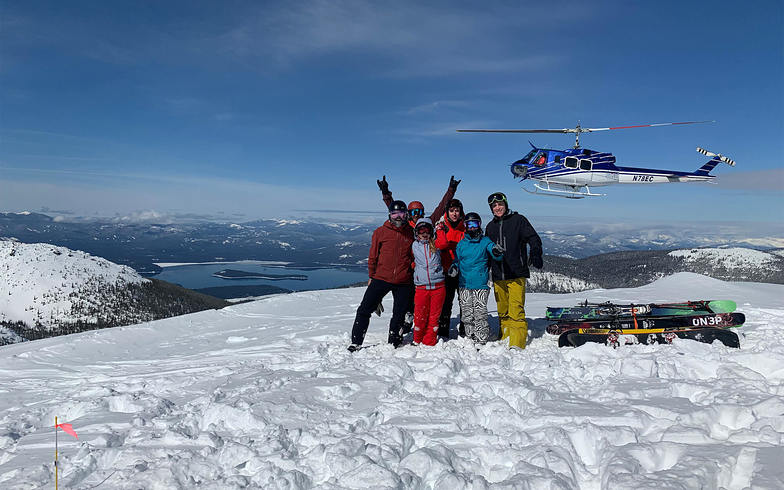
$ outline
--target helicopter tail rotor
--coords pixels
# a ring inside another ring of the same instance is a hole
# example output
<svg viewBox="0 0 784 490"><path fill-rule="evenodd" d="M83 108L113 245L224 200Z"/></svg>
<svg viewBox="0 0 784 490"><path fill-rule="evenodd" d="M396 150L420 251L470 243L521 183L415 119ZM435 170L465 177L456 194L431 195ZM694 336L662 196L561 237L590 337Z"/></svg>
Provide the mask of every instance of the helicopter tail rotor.
<svg viewBox="0 0 784 490"><path fill-rule="evenodd" d="M714 153L699 147L695 149L700 153L707 156L715 158L731 166L735 166L737 162L723 155L716 153Z"/></svg>

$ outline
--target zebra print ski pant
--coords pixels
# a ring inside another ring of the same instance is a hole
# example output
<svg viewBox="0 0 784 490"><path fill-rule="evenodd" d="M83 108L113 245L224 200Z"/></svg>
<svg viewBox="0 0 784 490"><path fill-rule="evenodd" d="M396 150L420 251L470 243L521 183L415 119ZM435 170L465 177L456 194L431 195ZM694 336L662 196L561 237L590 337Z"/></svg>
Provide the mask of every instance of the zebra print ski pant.
<svg viewBox="0 0 784 490"><path fill-rule="evenodd" d="M488 320L488 314L487 305L490 289L475 289L459 288L458 295L463 324L465 328L466 336L472 340L484 343L490 340L490 330Z"/></svg>

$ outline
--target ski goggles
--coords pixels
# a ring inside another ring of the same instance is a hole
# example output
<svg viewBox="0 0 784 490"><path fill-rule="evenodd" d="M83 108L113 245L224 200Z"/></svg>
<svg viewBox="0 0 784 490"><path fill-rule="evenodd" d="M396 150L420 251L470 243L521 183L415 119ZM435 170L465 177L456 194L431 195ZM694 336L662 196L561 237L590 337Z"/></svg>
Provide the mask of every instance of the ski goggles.
<svg viewBox="0 0 784 490"><path fill-rule="evenodd" d="M389 213L390 220L391 219L406 219L406 218L408 214L406 211L394 211Z"/></svg>
<svg viewBox="0 0 784 490"><path fill-rule="evenodd" d="M425 233L431 234L431 227L428 225L422 225L416 228L416 233L419 234Z"/></svg>
<svg viewBox="0 0 784 490"><path fill-rule="evenodd" d="M466 220L465 225L466 229L477 229L481 228L481 221L477 220Z"/></svg>
<svg viewBox="0 0 784 490"><path fill-rule="evenodd" d="M494 193L489 196L487 200L488 204L492 206L495 202L503 202L503 203L508 205L507 199L504 193L498 192L499 193Z"/></svg>
<svg viewBox="0 0 784 490"><path fill-rule="evenodd" d="M424 216L424 209L419 208L416 208L409 210L410 215L415 218L420 218Z"/></svg>

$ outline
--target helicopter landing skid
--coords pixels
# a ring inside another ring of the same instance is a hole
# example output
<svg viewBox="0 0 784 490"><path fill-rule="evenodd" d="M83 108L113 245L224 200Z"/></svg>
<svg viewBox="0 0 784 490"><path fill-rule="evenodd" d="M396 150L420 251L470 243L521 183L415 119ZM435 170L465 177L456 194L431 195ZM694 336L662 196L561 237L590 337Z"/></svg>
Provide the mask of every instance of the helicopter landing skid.
<svg viewBox="0 0 784 490"><path fill-rule="evenodd" d="M593 193L587 185L577 186L572 186L561 184L552 184L547 181L546 186L543 186L539 183L533 183L534 190L531 190L525 187L522 187L524 191L533 194L565 198L574 199L581 199L587 197L595 197L606 196L603 194Z"/></svg>

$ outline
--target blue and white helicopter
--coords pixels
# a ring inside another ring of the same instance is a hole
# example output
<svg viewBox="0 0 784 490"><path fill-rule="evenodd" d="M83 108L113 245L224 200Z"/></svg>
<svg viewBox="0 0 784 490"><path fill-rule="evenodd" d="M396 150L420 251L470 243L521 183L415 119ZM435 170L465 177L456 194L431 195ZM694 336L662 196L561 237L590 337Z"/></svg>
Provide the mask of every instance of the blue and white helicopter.
<svg viewBox="0 0 784 490"><path fill-rule="evenodd" d="M622 129L705 123L716 121L690 121L601 128L582 128L579 123L575 128L522 130L514 129L459 129L458 132L502 133L576 133L576 138L574 148L562 150L539 148L531 143L533 149L523 158L511 164L511 173L520 179L533 181L533 189L522 188L532 194L549 195L576 199L605 195L592 192L590 188L615 184L649 184L683 182L709 182L716 177L709 174L720 161L734 167L735 162L725 156L697 147L698 152L712 158L694 172L615 166L616 158L610 153L600 152L588 149L580 148L579 139L581 133Z"/></svg>

